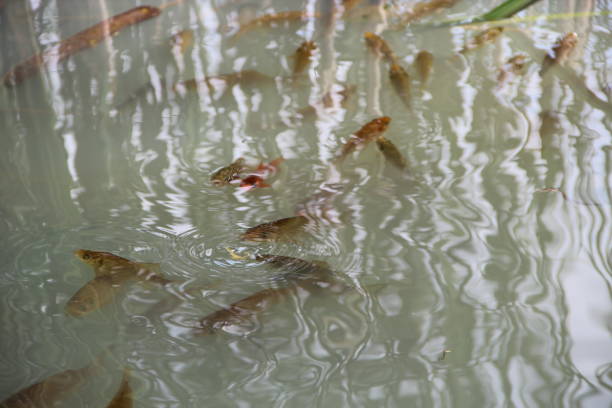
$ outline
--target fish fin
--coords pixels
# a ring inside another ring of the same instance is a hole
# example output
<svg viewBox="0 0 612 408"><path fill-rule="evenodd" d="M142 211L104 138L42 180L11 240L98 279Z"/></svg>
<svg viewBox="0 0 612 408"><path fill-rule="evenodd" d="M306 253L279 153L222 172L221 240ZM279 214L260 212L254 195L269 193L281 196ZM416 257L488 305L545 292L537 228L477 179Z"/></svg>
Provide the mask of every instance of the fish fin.
<svg viewBox="0 0 612 408"><path fill-rule="evenodd" d="M281 163L285 161L285 160L282 156L272 160L269 164L269 166L278 167Z"/></svg>

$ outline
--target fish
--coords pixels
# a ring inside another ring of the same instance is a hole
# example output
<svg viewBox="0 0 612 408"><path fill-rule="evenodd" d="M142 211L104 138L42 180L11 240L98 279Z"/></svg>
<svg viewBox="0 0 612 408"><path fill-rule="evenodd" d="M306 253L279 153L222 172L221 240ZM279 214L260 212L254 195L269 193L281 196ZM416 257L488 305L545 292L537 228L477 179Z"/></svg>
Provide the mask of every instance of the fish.
<svg viewBox="0 0 612 408"><path fill-rule="evenodd" d="M347 142L343 145L339 154L336 158L337 163L341 161L347 156L353 152L359 147L365 145L381 136L387 129L392 118L385 116L374 119L366 124L358 131L350 136Z"/></svg>
<svg viewBox="0 0 612 408"><path fill-rule="evenodd" d="M29 408L55 406L60 401L69 396L75 390L84 384L88 378L97 373L101 367L101 361L104 354L99 355L87 365L78 369L70 369L54 374L39 382L29 386L15 393L0 403L0 407L5 408Z"/></svg>
<svg viewBox="0 0 612 408"><path fill-rule="evenodd" d="M578 41L578 36L574 31L566 34L557 41L550 52L544 58L540 72L540 76L543 76L554 64L562 64L569 56L575 47Z"/></svg>
<svg viewBox="0 0 612 408"><path fill-rule="evenodd" d="M313 41L304 41L298 48L295 52L293 56L294 63L293 70L293 79L299 75L307 68L309 64L314 51L317 47Z"/></svg>
<svg viewBox="0 0 612 408"><path fill-rule="evenodd" d="M106 408L133 408L133 394L132 389L129 383L130 374L130 370L127 366L124 370L122 381L120 386L118 390L115 395Z"/></svg>
<svg viewBox="0 0 612 408"><path fill-rule="evenodd" d="M227 307L216 311L202 318L199 327L195 329L195 333L201 335L210 335L226 326L236 325L253 318L258 314L268 309L273 305L280 303L294 294L298 287L311 291L316 291L326 287L338 292L338 287L332 287L331 271L325 263L309 262L296 258L273 255L257 255L256 260L268 263L278 268L282 268L287 271L276 280L283 283L285 287L264 289L231 304Z"/></svg>
<svg viewBox="0 0 612 408"><path fill-rule="evenodd" d="M508 59L504 65L504 67L500 68L499 73L497 79L500 86L503 84L510 74L519 74L523 69L527 59L526 55L522 54L518 54Z"/></svg>
<svg viewBox="0 0 612 408"><path fill-rule="evenodd" d="M477 34L468 45L467 45L458 53L464 54L477 48L489 42L494 41L497 37L503 33L504 29L503 27L498 26L489 28Z"/></svg>
<svg viewBox="0 0 612 408"><path fill-rule="evenodd" d="M11 87L23 82L26 78L30 77L44 69L47 65L61 61L81 51L95 46L105 39L115 35L124 28L158 16L162 13L160 9L152 6L139 6L114 16L60 41L58 45L49 50L36 54L15 66L3 76L2 81L6 87Z"/></svg>
<svg viewBox="0 0 612 408"><path fill-rule="evenodd" d="M458 0L430 0L432 1L420 2L415 4L410 11L407 12L400 16L400 22L393 29L400 29L407 24L421 18L439 11L445 8L449 8L453 6Z"/></svg>
<svg viewBox="0 0 612 408"><path fill-rule="evenodd" d="M241 239L258 242L273 241L285 240L290 239L290 236L302 230L308 223L308 218L304 216L295 216L277 220L252 227L248 229L241 235Z"/></svg>
<svg viewBox="0 0 612 408"><path fill-rule="evenodd" d="M75 317L80 317L90 313L109 303L125 283L132 280L159 284L164 286L173 282L158 275L159 264L134 262L111 253L79 249L74 252L76 257L94 269L95 277L75 293L67 303L65 309L66 313Z"/></svg>
<svg viewBox="0 0 612 408"><path fill-rule="evenodd" d="M406 169L406 159L392 142L383 136L381 136L375 140L379 149L390 163L401 170Z"/></svg>
<svg viewBox="0 0 612 408"><path fill-rule="evenodd" d="M417 55L414 62L414 65L419 75L421 83L422 88L427 82L431 72L433 63L433 55L425 50L421 50Z"/></svg>
<svg viewBox="0 0 612 408"><path fill-rule="evenodd" d="M177 55L184 55L187 50L193 46L194 41L193 30L187 29L179 32L173 35L170 40L170 45L173 52Z"/></svg>
<svg viewBox="0 0 612 408"><path fill-rule="evenodd" d="M321 105L326 108L329 108L333 106L333 95L335 94L340 96L340 105L345 109L348 99L355 94L357 87L354 85L350 85L337 92L326 92L319 101L314 104L298 109L295 114L291 118L292 121L309 119L317 116L317 105ZM284 125L283 121L279 121L277 125Z"/></svg>
<svg viewBox="0 0 612 408"><path fill-rule="evenodd" d="M401 65L397 64L392 64L389 70L389 77L396 93L406 107L410 109L411 105L410 98L410 79L409 75L405 69Z"/></svg>
<svg viewBox="0 0 612 408"><path fill-rule="evenodd" d="M241 36L247 32L260 27L268 27L273 24L294 21L299 21L310 18L315 18L319 17L319 13L311 13L299 10L300 11L287 11L271 14L267 14L252 20L242 25L233 37L234 40Z"/></svg>
<svg viewBox="0 0 612 408"><path fill-rule="evenodd" d="M173 86L173 91L178 92L185 90L193 91L198 89L199 86L203 84L207 87L210 93L213 94L217 84L221 83L223 86L222 95L224 93L235 85L238 85L248 87L261 84L268 85L274 84L274 78L254 70L243 70L241 71L213 76L209 76L202 79L192 79L176 82Z"/></svg>
<svg viewBox="0 0 612 408"><path fill-rule="evenodd" d="M232 163L218 170L213 173L210 178L211 182L214 186L223 186L229 184L235 180L239 179L239 175L245 170L245 161L243 158L239 158Z"/></svg>
<svg viewBox="0 0 612 408"><path fill-rule="evenodd" d="M382 55L388 63L393 64L397 63L397 57L383 38L371 32L364 32L364 38L366 43L369 49L373 52L378 55Z"/></svg>
<svg viewBox="0 0 612 408"><path fill-rule="evenodd" d="M265 183L265 179L273 175L277 172L279 166L284 160L284 158L280 157L266 164L262 162L256 169L241 180L240 187L247 190L256 187L264 188L265 187L271 187L269 184Z"/></svg>

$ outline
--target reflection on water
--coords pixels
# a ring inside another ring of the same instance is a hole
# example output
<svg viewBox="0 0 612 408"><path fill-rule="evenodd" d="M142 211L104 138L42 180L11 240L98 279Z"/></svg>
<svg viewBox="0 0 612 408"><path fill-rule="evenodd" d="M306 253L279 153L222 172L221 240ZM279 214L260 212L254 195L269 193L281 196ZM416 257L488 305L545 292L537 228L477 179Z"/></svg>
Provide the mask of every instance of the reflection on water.
<svg viewBox="0 0 612 408"><path fill-rule="evenodd" d="M612 269L609 70L610 24L602 2L537 2L517 17L584 12L601 14L509 23L497 36L484 35L482 25L429 30L412 23L399 29L412 15L402 2L350 1L187 1L148 4L161 10L160 15L124 27L110 40L91 45L61 61L50 57L41 69L13 86L0 88L0 228L2 232L0 400L66 370L86 367L105 349L104 366L60 398L69 406L105 406L126 388L127 367L135 406L390 406L608 406L611 400L610 295ZM52 56L60 41L132 7L121 3L63 1L0 2L0 73L39 53ZM139 263L158 263L167 285L123 284L108 304L80 318L65 313L66 304L94 275L94 270L72 256L75 249L106 251ZM345 290L315 290L301 284L285 287L278 270L256 259L265 253L326 262ZM210 175L240 158L253 165L285 159L264 181L270 187L242 188L237 184L214 186ZM301 233L285 232L287 240L242 240L249 228L296 215L308 220ZM255 309L209 336L193 335L201 320L233 304ZM439 13L423 17L422 22L480 15L498 3L459 1ZM560 36L575 31L578 44L541 74L542 62ZM356 132L381 115L392 118L383 138ZM377 33L391 48L390 57L367 48L364 32ZM257 295L282 294L282 302L235 302ZM338 162L343 146L364 147ZM401 81L388 72L397 63ZM273 13L256 26L248 22Z"/></svg>

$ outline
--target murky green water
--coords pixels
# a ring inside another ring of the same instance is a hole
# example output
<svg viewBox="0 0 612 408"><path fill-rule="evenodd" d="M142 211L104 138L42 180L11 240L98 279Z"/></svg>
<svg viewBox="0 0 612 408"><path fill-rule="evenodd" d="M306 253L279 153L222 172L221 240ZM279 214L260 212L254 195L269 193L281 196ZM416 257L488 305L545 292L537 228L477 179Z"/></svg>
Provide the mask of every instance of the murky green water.
<svg viewBox="0 0 612 408"><path fill-rule="evenodd" d="M131 366L135 405L139 407L537 407L604 407L612 405L612 241L610 63L612 59L609 15L510 24L499 40L460 57L455 55L478 30L462 28L390 31L378 12L339 21L332 36L322 37L322 23L312 20L279 28L255 30L231 41L239 22L267 12L317 8L314 2L189 2L166 8L159 17L128 28L108 42L80 53L13 88L0 87L0 328L0 400L59 371L83 367L107 347L115 345L101 370L65 397L61 406L105 407L118 389L123 366ZM63 0L57 1L4 2L0 9L0 73L33 53L136 4ZM212 336L194 336L191 328L204 316L254 292L275 285L277 271L258 263L232 259L225 247L244 252L271 253L327 262L349 289L340 294L299 290L241 326L230 326ZM109 305L80 319L64 313L66 303L93 275L93 270L72 255L79 248L110 252L136 261L161 263L162 275L177 282L165 288L131 283ZM383 114L393 118L386 135L409 160L404 173L389 165L373 143L338 166L330 165L342 143L368 121ZM208 179L213 171L243 156L252 164L281 156L286 158L270 187L243 192L235 186L213 187ZM412 111L401 104L387 77L387 65L366 51L363 31L381 32L412 77ZM312 218L309 232L286 243L243 243L239 238L245 228L300 213ZM276 79L225 88L219 81L194 91L174 92L172 84L181 80L229 73L252 68ZM542 80L538 74L544 54L562 33L574 30L580 39L563 72L553 67ZM544 1L518 16L605 11L607 2ZM291 73L291 54L305 38L320 45L309 71L295 84L281 78ZM318 118L295 119L295 111L319 100L327 88L337 92L349 84L358 88L342 108L338 95L331 110L317 104ZM423 48L436 58L430 81L421 92L412 61ZM497 2L462 2L435 18L478 16ZM524 72L498 84L498 67L518 52L528 56ZM195 46L177 59L170 50L169 37L182 29L193 29ZM173 304L171 295L193 288L188 300ZM564 72L575 73L579 81L569 81ZM137 95L150 80L154 87Z"/></svg>

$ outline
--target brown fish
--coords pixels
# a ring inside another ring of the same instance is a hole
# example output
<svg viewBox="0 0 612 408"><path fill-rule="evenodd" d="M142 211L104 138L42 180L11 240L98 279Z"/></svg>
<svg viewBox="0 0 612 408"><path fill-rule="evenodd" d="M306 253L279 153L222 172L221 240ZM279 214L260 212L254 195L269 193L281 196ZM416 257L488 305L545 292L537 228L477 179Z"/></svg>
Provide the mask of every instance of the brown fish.
<svg viewBox="0 0 612 408"><path fill-rule="evenodd" d="M134 262L110 253L85 250L75 250L75 256L93 268L95 274L95 278L82 287L68 302L65 309L66 313L78 317L86 315L110 302L124 284L131 280L144 281L165 285L172 282L156 274L160 264Z"/></svg>
<svg viewBox="0 0 612 408"><path fill-rule="evenodd" d="M398 168L402 170L406 168L406 159L392 142L383 136L380 136L376 141L378 147L388 161L393 165Z"/></svg>
<svg viewBox="0 0 612 408"><path fill-rule="evenodd" d="M497 26L499 27L492 27L481 32L476 35L469 44L464 47L460 52L462 55L481 46L487 43L495 40L504 31L503 27Z"/></svg>
<svg viewBox="0 0 612 408"><path fill-rule="evenodd" d="M414 62L415 67L419 75L421 83L422 88L427 82L432 69L433 61L433 55L425 50L421 50L417 55Z"/></svg>
<svg viewBox="0 0 612 408"><path fill-rule="evenodd" d="M126 367L124 370L122 381L119 389L111 401L107 406L107 408L133 408L133 395L131 387L129 383L130 369Z"/></svg>
<svg viewBox="0 0 612 408"><path fill-rule="evenodd" d="M410 78L407 72L403 67L398 64L392 64L389 71L389 77L393 86L393 88L405 106L410 109L411 105L410 98Z"/></svg>
<svg viewBox="0 0 612 408"><path fill-rule="evenodd" d="M197 90L199 86L204 83L212 94L215 88L215 84L220 83L224 85L224 92L225 92L235 85L238 85L248 87L261 84L266 85L274 84L274 79L271 77L254 70L243 70L237 72L206 77L200 80L196 79L191 79L177 82L173 86L173 90L176 92L182 89L191 90Z"/></svg>
<svg viewBox="0 0 612 408"><path fill-rule="evenodd" d="M352 135L347 142L343 145L339 154L336 159L338 162L341 161L359 147L365 145L381 136L387 129L391 120L391 117L384 116L375 119L369 122L358 131Z"/></svg>
<svg viewBox="0 0 612 408"><path fill-rule="evenodd" d="M552 48L551 52L546 55L542 63L542 67L540 71L540 76L544 75L549 68L555 64L562 64L573 50L577 44L578 38L577 34L573 32L570 32L559 39Z"/></svg>
<svg viewBox="0 0 612 408"><path fill-rule="evenodd" d="M259 242L285 240L291 240L291 235L301 231L308 222L308 218L301 216L295 216L281 219L274 221L258 225L248 229L241 235L241 239L246 240Z"/></svg>
<svg viewBox="0 0 612 408"><path fill-rule="evenodd" d="M310 291L330 287L331 272L326 265L305 261L297 258L269 255L260 255L255 258L288 271L280 277L287 286L278 289L270 288L259 291L230 305L226 308L214 312L201 319L200 328L196 329L198 334L212 334L216 331L226 326L239 324L253 318L273 305L282 302L293 294L299 286Z"/></svg>
<svg viewBox="0 0 612 408"><path fill-rule="evenodd" d="M293 74L294 78L299 75L307 68L310 63L314 50L316 50L316 44L312 41L304 41L297 49L293 56L294 61Z"/></svg>
<svg viewBox="0 0 612 408"><path fill-rule="evenodd" d="M84 384L88 378L99 370L103 355L99 355L91 363L84 367L76 370L70 369L64 371L53 375L44 380L19 391L0 403L0 407L5 408L29 408L55 406L58 402L67 397L77 388Z"/></svg>
<svg viewBox="0 0 612 408"><path fill-rule="evenodd" d="M393 64L397 63L397 57L383 38L371 32L364 33L364 38L369 49L373 52L378 55L382 55L388 63Z"/></svg>
<svg viewBox="0 0 612 408"><path fill-rule="evenodd" d="M500 68L497 80L500 87L503 84L510 74L520 74L526 62L527 57L522 54L518 54L508 59L502 68Z"/></svg>
<svg viewBox="0 0 612 408"><path fill-rule="evenodd" d="M184 55L187 50L193 46L194 41L193 30L187 29L179 32L173 35L170 40L170 45L173 52L178 55Z"/></svg>
<svg viewBox="0 0 612 408"><path fill-rule="evenodd" d="M159 8L148 6L140 6L117 15L84 30L62 41L50 50L35 55L13 67L2 79L5 86L9 87L18 84L28 77L40 72L47 64L61 61L76 53L88 48L95 46L105 39L114 35L126 27L157 16L161 13Z"/></svg>
<svg viewBox="0 0 612 408"><path fill-rule="evenodd" d="M409 23L431 14L439 11L445 8L449 8L453 6L458 0L430 0L432 1L420 2L415 4L409 12L405 13L400 17L400 21L398 25L393 28L398 29L403 28L403 26Z"/></svg>
<svg viewBox="0 0 612 408"><path fill-rule="evenodd" d="M245 161L243 158L239 158L229 165L222 168L213 173L210 179L212 184L216 186L223 186L229 184L233 181L239 179L240 174L245 170Z"/></svg>
<svg viewBox="0 0 612 408"><path fill-rule="evenodd" d="M238 31L234 36L233 39L235 39L247 32L253 29L261 27L268 27L274 24L293 21L301 21L305 19L319 17L319 13L309 13L301 10L299 11L288 11L265 15L257 18L241 26Z"/></svg>

